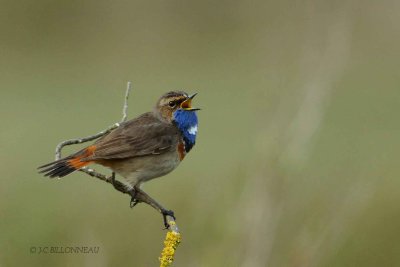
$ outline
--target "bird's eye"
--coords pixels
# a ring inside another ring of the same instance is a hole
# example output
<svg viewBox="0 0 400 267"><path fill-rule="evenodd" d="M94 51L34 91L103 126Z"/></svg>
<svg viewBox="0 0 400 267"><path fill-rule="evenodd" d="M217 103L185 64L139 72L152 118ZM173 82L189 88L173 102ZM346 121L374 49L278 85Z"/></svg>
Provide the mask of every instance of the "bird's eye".
<svg viewBox="0 0 400 267"><path fill-rule="evenodd" d="M170 107L174 107L175 106L175 102L174 101L170 101L169 104Z"/></svg>

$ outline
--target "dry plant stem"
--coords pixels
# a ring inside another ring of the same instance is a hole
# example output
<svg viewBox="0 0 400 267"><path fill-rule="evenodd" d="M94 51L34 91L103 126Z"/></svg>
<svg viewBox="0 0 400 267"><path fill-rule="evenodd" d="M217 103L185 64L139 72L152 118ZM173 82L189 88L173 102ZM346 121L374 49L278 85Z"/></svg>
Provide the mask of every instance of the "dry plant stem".
<svg viewBox="0 0 400 267"><path fill-rule="evenodd" d="M109 133L113 130L120 126L120 124L126 121L127 119L128 101L130 92L132 88L131 82L128 82L127 85L124 102L121 121L114 124L96 134L82 138L71 139L62 142L58 144L56 148L55 159L58 160L61 158L61 151L63 147L70 145L79 144L94 140L103 136ZM80 171L106 182L112 184L116 190L122 193L132 195L132 188L129 188L124 184L114 179L114 174L111 176L107 176L103 174L97 172L93 169L85 167L78 170ZM163 207L147 194L136 187L135 192L135 198L138 202L142 202L147 204L151 206L158 211L163 214L167 210ZM178 232L178 229L175 220L172 216L167 215L165 219L169 222L175 222L169 225L172 231Z"/></svg>

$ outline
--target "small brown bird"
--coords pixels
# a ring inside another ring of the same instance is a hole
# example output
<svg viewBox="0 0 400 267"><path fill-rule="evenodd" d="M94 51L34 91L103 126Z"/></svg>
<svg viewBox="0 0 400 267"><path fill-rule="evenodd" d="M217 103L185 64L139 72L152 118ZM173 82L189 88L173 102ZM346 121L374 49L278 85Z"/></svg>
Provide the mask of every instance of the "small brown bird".
<svg viewBox="0 0 400 267"><path fill-rule="evenodd" d="M58 177L63 177L83 167L94 163L108 167L114 172L124 177L130 186L134 189L138 189L142 183L167 174L175 169L195 144L198 124L196 111L200 109L192 108L192 100L196 94L190 96L182 91L173 91L165 94L159 99L153 111L145 113L136 118L121 124L117 129L99 139L92 145L64 158L39 167L40 172L51 178ZM173 216L173 211L162 210L165 222L165 215ZM136 203L133 195L131 202Z"/></svg>

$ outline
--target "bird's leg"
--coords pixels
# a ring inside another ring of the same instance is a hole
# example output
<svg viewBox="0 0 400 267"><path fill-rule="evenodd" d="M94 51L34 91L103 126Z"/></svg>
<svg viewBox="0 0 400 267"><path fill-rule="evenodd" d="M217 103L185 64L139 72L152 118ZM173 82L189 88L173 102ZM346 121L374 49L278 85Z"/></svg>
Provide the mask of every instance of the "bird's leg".
<svg viewBox="0 0 400 267"><path fill-rule="evenodd" d="M131 197L130 206L130 208L132 208L136 206L140 201L141 200L138 200L136 196L137 196L137 192L138 188L136 187L131 188L129 191L128 191Z"/></svg>
<svg viewBox="0 0 400 267"><path fill-rule="evenodd" d="M116 187L115 178L115 172L112 172L111 176L109 178L110 181L113 186Z"/></svg>
<svg viewBox="0 0 400 267"><path fill-rule="evenodd" d="M138 187L136 186L129 188L125 185L119 181L115 180L115 174L113 171L112 174L107 181L112 184L116 190L120 191L120 192L128 194L131 196L130 207L132 208L138 204L138 203L143 202L151 206L162 214L164 224L167 230L171 227L168 223L167 216L169 216L175 220L174 212L172 210L168 210L166 209L156 201Z"/></svg>
<svg viewBox="0 0 400 267"><path fill-rule="evenodd" d="M122 183L118 181L116 181L115 176L115 172L112 172L111 176L108 178L110 183L112 184L115 189L123 193L127 193L127 189L125 185Z"/></svg>
<svg viewBox="0 0 400 267"><path fill-rule="evenodd" d="M112 184L115 189L123 193L129 194L131 197L130 207L132 208L137 205L141 201L136 198L136 195L137 187L129 187L120 182L115 179L115 172L112 172L111 176L108 178L108 182Z"/></svg>
<svg viewBox="0 0 400 267"><path fill-rule="evenodd" d="M171 210L167 210L156 201L152 198L146 193L140 189L136 187L135 186L134 191L135 191L134 198L138 204L138 202L143 202L151 206L162 214L164 223L164 224L167 230L170 226L168 223L167 216L171 217L175 220L174 212Z"/></svg>

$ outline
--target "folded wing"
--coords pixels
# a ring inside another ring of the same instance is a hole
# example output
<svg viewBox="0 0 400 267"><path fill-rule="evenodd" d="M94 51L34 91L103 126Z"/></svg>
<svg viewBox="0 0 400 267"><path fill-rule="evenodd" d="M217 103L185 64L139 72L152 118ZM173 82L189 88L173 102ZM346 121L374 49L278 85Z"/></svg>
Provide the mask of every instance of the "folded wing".
<svg viewBox="0 0 400 267"><path fill-rule="evenodd" d="M135 157L158 154L161 154L176 148L180 137L179 130L174 126L158 119L150 111L135 119L122 124L115 130L97 141L94 145L96 148L91 156L87 157L82 161L89 161L105 159L119 159Z"/></svg>

